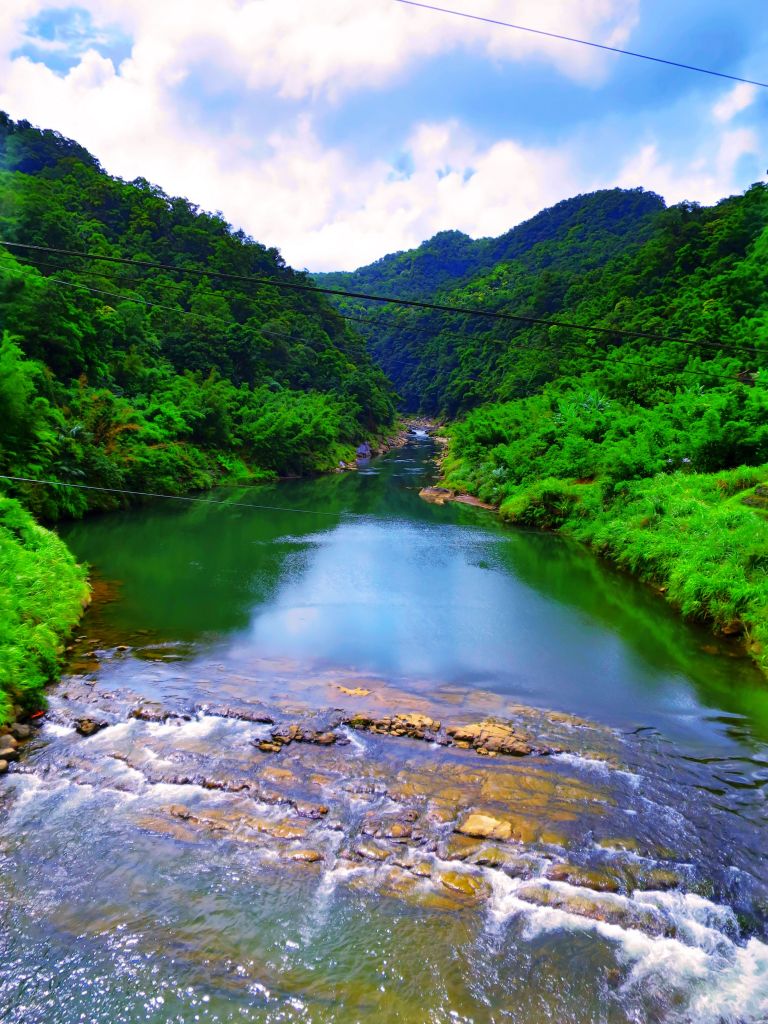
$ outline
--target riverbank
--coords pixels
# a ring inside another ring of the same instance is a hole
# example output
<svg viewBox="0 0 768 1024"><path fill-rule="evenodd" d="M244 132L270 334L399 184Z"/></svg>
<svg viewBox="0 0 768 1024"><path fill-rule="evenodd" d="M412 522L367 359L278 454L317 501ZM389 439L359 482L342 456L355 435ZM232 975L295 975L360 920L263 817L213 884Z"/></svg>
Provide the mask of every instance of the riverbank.
<svg viewBox="0 0 768 1024"><path fill-rule="evenodd" d="M14 498L0 496L0 577L7 581L0 603L0 727L44 706L44 688L57 680L65 641L76 625L89 601L90 590L86 568L78 564L62 539L37 522L29 510ZM168 491L175 497L230 483L239 486L257 485L277 482L277 474L247 467L238 461L230 464L225 478L191 476L188 488L173 487ZM138 495L72 491L78 497L83 494L96 504L80 508L70 516L59 514L54 519L79 518L90 513L118 511L145 500ZM412 430L430 426L426 421L401 420L389 431L366 441L371 455L379 455L404 446L413 436ZM349 447L336 450L336 466L331 461L321 472L343 472L357 468L354 448Z"/></svg>
<svg viewBox="0 0 768 1024"><path fill-rule="evenodd" d="M468 454L454 444L440 463L446 494L466 492L496 510L503 522L558 531L581 542L654 588L687 619L706 620L715 634L742 638L746 652L768 676L768 466L746 467L711 474L677 471L615 485L600 479L577 480L549 478L517 486L504 484L500 467L485 453L488 461L479 461L477 449Z"/></svg>
<svg viewBox="0 0 768 1024"><path fill-rule="evenodd" d="M0 601L0 727L41 707L45 686L57 679L65 641L78 621L89 599L89 590L85 572L60 538L36 523L30 513L17 501L0 496Z"/></svg>

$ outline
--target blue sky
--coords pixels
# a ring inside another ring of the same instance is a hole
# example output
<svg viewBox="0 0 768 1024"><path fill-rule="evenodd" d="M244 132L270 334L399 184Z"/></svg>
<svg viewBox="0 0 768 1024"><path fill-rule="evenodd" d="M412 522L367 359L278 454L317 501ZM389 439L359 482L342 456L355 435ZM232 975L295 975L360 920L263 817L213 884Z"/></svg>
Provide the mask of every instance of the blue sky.
<svg viewBox="0 0 768 1024"><path fill-rule="evenodd" d="M78 3L5 0L0 13L0 109L75 138L92 150L108 171L129 179L140 175L225 216L261 241L279 247L291 264L314 269L351 268L417 243L441 229L458 228L474 236L499 233L561 198L603 186L647 187L671 201L711 202L765 178L768 161L768 91L735 83L381 0L87 0ZM444 0L444 6L654 54L759 80L768 80L768 12L764 0L673 0Z"/></svg>

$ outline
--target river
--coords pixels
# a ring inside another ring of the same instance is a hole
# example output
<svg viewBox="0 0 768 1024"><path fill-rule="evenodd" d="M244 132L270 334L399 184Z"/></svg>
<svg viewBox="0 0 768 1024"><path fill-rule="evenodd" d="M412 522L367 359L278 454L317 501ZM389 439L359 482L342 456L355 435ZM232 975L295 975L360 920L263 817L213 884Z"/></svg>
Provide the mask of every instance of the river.
<svg viewBox="0 0 768 1024"><path fill-rule="evenodd" d="M0 1020L5 1024L169 1024L177 1022L382 1022L754 1024L768 1020L768 686L736 647L678 619L657 595L559 536L505 529L484 509L421 502L417 490L435 479L433 442L424 437L349 474L216 492L220 505L164 501L62 527L71 548L94 568L95 595L43 724L0 786Z"/></svg>

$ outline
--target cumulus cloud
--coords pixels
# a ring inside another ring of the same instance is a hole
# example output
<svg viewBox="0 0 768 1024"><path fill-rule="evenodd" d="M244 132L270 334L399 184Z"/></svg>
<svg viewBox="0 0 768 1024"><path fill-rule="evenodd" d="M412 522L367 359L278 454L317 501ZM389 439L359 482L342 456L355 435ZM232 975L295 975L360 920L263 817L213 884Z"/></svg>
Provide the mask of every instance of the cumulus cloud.
<svg viewBox="0 0 768 1024"><path fill-rule="evenodd" d="M442 228L459 228L472 235L496 234L565 196L613 182L613 170L595 159L588 143L525 144L513 138L481 139L461 122L413 114L392 139L389 153L363 156L352 147L326 143L318 129L321 111L342 105L355 90L392 87L405 73L434 57L464 49L496 62L539 60L580 84L595 87L605 80L610 58L588 49L408 7L386 0L141 0L77 0L76 7L88 13L95 35L91 48L80 31L71 68L51 67L22 47L29 42L29 24L42 11L73 11L71 0L4 0L0 8L0 109L71 136L89 148L111 173L130 179L140 175L225 216L267 244L279 247L289 262L314 269L349 268L419 242ZM653 187L674 202L677 198L716 199L730 186L738 160L757 146L751 131L730 129L726 122L752 98L738 86L711 111L719 126L707 150L683 166L667 158L660 143L647 143L620 169L618 183ZM624 43L637 19L639 0L550 0L473 0L472 12L617 45ZM256 106L283 97L279 117L256 140L237 118L201 123L180 107L180 97L194 75L234 92L242 103ZM130 41L129 56L109 52L107 27ZM405 154L406 173L395 171L393 153Z"/></svg>
<svg viewBox="0 0 768 1024"><path fill-rule="evenodd" d="M617 184L628 188L642 181L643 186L664 196L668 202L695 201L710 204L720 200L728 189L735 189L735 171L742 157L759 154L761 146L757 135L752 129L727 129L718 136L714 136L708 144L687 160L663 159L658 143L646 143L626 162L618 175Z"/></svg>
<svg viewBox="0 0 768 1024"><path fill-rule="evenodd" d="M712 112L715 120L719 122L728 122L738 113L748 108L757 97L758 87L747 83L739 83L725 96L714 105Z"/></svg>

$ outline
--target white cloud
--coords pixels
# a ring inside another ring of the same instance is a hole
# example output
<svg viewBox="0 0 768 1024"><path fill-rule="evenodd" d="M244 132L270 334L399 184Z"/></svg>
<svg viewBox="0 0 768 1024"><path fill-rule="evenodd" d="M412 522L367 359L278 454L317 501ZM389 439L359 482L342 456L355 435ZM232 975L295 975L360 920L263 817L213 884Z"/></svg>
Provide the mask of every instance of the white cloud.
<svg viewBox="0 0 768 1024"><path fill-rule="evenodd" d="M730 191L736 191L740 186L735 177L738 162L746 155L757 155L760 151L760 143L757 134L749 129L728 129L711 139L703 149L686 160L664 159L657 142L645 144L626 161L619 173L616 183L623 187L632 187L640 184L664 196L668 202L695 201L707 204L715 203Z"/></svg>
<svg viewBox="0 0 768 1024"><path fill-rule="evenodd" d="M414 123L392 142L392 150L409 152L413 172L394 175L390 160L373 154L365 158L343 147L323 145L314 128L319 96L337 103L352 89L383 87L429 56L466 47L496 61L534 58L548 61L563 73L593 85L601 82L611 59L584 48L411 8L386 0L178 0L77 0L91 14L97 30L114 25L133 39L132 55L118 66L93 48L82 54L67 75L57 74L40 62L9 55L23 40L26 21L44 8L72 6L71 0L6 0L0 7L0 109L62 132L87 146L110 172L129 179L141 175L211 210L221 209L229 220L266 244L278 246L293 265L322 269L355 267L393 250L415 245L441 228L459 228L474 236L498 233L567 195L612 183L613 171L587 145L526 146L513 139L481 141L458 122ZM618 184L652 187L672 201L687 198L713 202L731 187L737 161L758 145L752 131L721 128L703 153L684 163L669 160L659 143L645 145L620 169ZM638 0L496 0L472 0L472 12L621 46L637 17ZM178 90L194 68L213 78L219 73L240 96L257 102L275 92L299 102L300 111L255 141L247 132L193 123L178 107ZM735 112L749 104L747 94L737 88L720 102Z"/></svg>
<svg viewBox="0 0 768 1024"><path fill-rule="evenodd" d="M759 87L746 83L739 83L711 109L716 122L728 122L738 113L749 107L757 97Z"/></svg>

